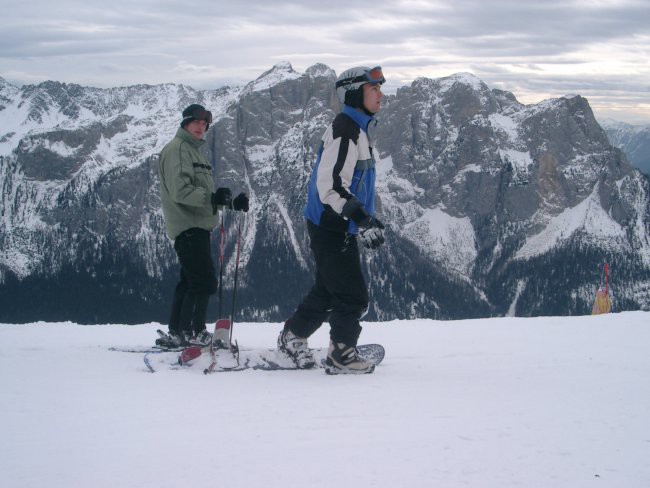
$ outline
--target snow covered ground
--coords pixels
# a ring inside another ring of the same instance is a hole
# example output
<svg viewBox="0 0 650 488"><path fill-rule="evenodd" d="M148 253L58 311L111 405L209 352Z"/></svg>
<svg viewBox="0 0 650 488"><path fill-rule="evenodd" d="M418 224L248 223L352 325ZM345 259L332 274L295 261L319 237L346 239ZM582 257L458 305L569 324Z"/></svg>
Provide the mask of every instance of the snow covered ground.
<svg viewBox="0 0 650 488"><path fill-rule="evenodd" d="M82 326L69 323L58 324L0 325L0 485L13 488L136 487L358 487L540 487L591 487L642 488L650 485L650 313L630 312L596 317L546 318L505 318L443 322L423 320L365 324L362 341L383 343L388 357L373 375L328 377L323 371L235 372L205 376L196 369L147 373L140 354L111 352L109 346L151 345L158 324ZM235 335L241 346L272 346L281 324L236 324ZM311 339L314 346L326 345L326 327Z"/></svg>

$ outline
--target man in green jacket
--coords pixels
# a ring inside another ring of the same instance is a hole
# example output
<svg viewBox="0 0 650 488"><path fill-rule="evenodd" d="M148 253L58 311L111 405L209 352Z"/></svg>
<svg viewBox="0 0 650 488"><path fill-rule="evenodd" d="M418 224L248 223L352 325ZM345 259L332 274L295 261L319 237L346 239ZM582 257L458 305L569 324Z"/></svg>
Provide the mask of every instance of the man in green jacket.
<svg viewBox="0 0 650 488"><path fill-rule="evenodd" d="M226 208L247 212L249 205L248 196L243 192L233 199L230 188L220 187L215 192L212 168L199 149L204 142L204 136L212 120L212 114L201 105L191 104L182 113L182 121L174 139L163 148L159 160L160 192L163 213L168 237L174 241L174 247L181 265L180 280L175 288L169 322L169 334L157 340L157 344L166 347L177 347L191 344L208 345L212 336L206 329L206 316L209 298L218 288L210 243L210 234L218 221L217 211Z"/></svg>

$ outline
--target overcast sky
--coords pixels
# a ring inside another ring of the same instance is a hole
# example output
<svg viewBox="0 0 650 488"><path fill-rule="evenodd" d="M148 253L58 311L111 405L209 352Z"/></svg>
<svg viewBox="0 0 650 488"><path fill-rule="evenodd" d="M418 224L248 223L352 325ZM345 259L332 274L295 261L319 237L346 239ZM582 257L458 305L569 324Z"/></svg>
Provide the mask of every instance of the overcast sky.
<svg viewBox="0 0 650 488"><path fill-rule="evenodd" d="M339 72L354 65L383 66L389 93L420 76L436 78L463 71L475 74L492 87L512 91L523 103L533 103L552 97L578 93L588 98L598 117L609 117L632 123L650 123L650 0L439 0L394 0L387 2L360 0L309 0L295 3L270 0L196 0L192 1L162 0L46 0L16 1L0 0L0 76L15 84L36 83L47 79L103 87L174 82L202 89L249 82L280 61L289 61L299 73L319 61Z"/></svg>

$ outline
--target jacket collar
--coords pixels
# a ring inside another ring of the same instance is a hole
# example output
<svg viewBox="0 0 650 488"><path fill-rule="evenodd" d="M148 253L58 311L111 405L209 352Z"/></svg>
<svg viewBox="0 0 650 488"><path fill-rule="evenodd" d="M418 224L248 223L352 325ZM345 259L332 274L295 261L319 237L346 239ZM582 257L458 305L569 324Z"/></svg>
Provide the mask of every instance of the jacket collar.
<svg viewBox="0 0 650 488"><path fill-rule="evenodd" d="M354 120L357 125L367 133L368 131L368 126L371 121L375 119L361 111L347 105L344 105L342 113L344 113Z"/></svg>
<svg viewBox="0 0 650 488"><path fill-rule="evenodd" d="M178 128L176 136L184 141L189 143L193 145L198 148L205 143L205 140L198 140L183 128Z"/></svg>

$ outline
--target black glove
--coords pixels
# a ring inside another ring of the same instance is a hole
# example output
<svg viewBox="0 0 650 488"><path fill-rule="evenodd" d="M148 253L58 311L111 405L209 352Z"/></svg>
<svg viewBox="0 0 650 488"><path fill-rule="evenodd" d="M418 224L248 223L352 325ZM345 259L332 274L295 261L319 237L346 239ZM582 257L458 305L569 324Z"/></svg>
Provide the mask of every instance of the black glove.
<svg viewBox="0 0 650 488"><path fill-rule="evenodd" d="M383 234L383 230L385 227L381 221L374 217L369 217L358 224L360 231L360 238L363 245L369 249L375 249L381 246L385 241Z"/></svg>
<svg viewBox="0 0 650 488"><path fill-rule="evenodd" d="M231 207L232 203L232 191L228 188L222 187L217 189L216 193L212 193L211 201L213 210L213 214L217 214L218 206Z"/></svg>
<svg viewBox="0 0 650 488"><path fill-rule="evenodd" d="M382 245L385 241L383 234L384 225L379 220L374 217L369 215L361 203L356 197L352 197L347 201L342 210L342 215L347 218L355 222L360 232L360 236L362 243L366 248L375 249Z"/></svg>
<svg viewBox="0 0 650 488"><path fill-rule="evenodd" d="M245 192L240 194L232 200L231 208L236 211L248 212L249 208L249 199Z"/></svg>

